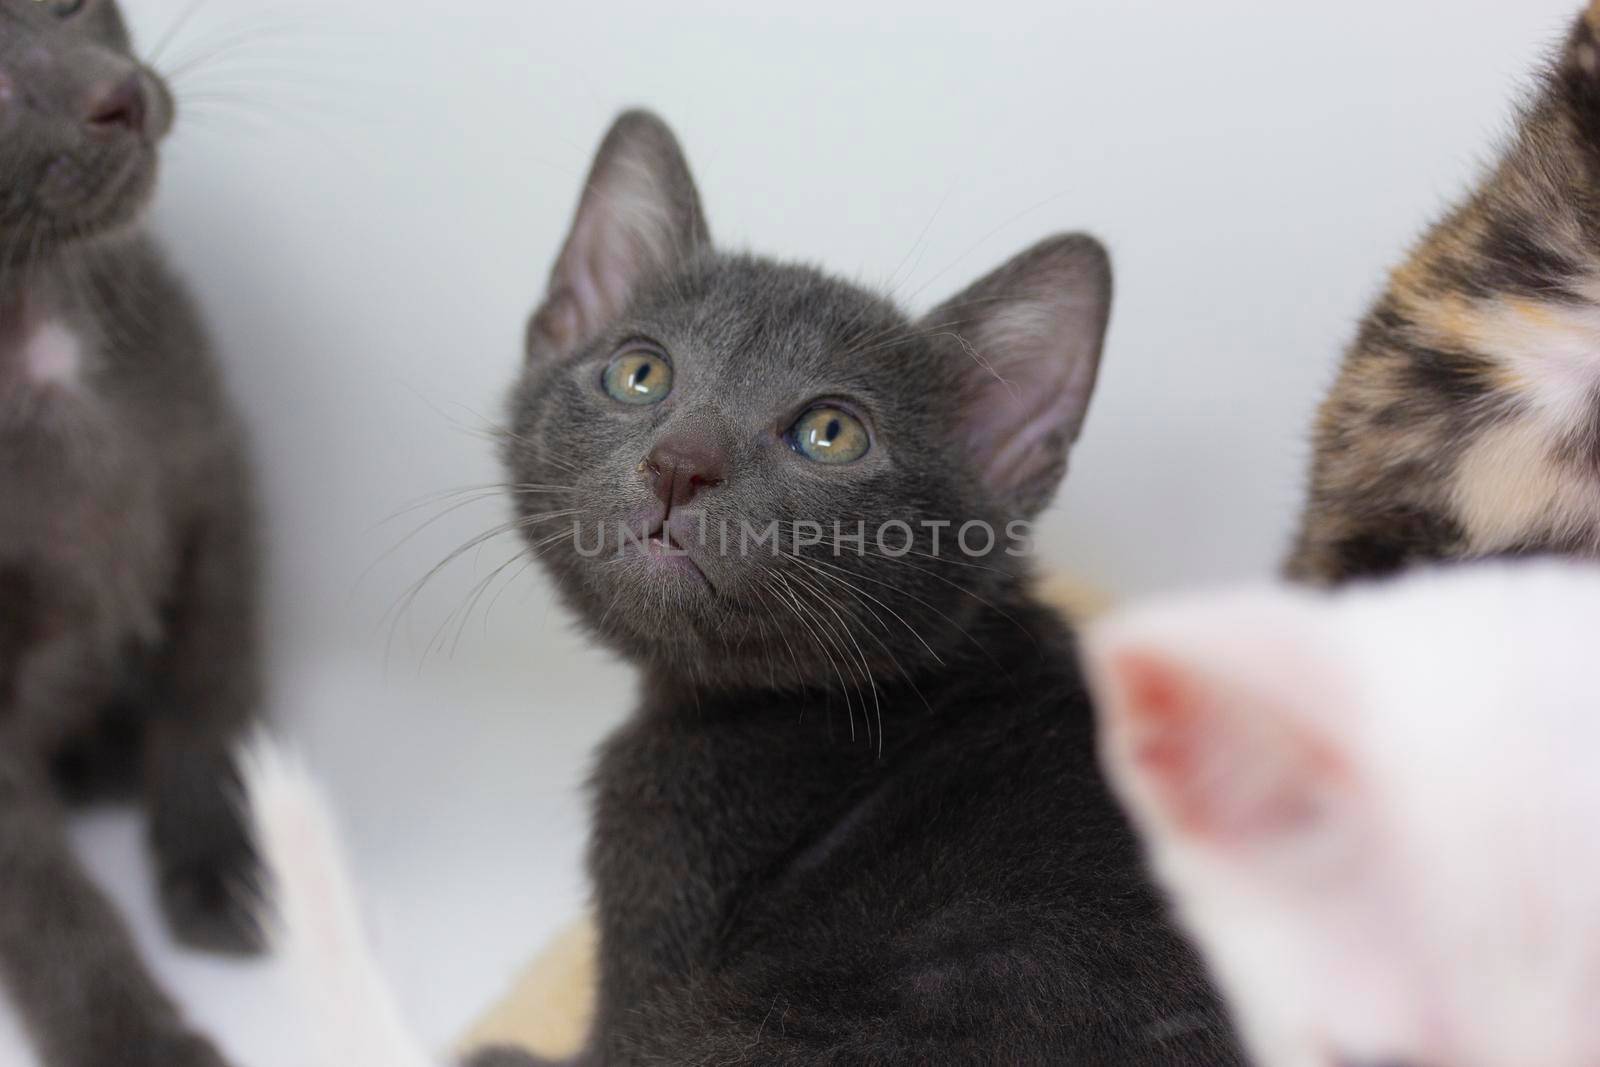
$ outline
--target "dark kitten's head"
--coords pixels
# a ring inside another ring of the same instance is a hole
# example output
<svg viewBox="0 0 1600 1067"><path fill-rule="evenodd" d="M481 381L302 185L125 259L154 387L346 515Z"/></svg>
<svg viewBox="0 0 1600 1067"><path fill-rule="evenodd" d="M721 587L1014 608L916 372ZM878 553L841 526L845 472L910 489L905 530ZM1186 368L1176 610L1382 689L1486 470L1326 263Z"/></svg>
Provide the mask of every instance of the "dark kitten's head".
<svg viewBox="0 0 1600 1067"><path fill-rule="evenodd" d="M654 116L632 112L619 119L599 151L571 233L529 331L527 368L515 395L506 456L527 538L579 614L604 640L644 663L706 683L834 686L862 692L973 650L969 630L975 615L1014 596L1022 569L1019 521L1033 518L1053 497L1092 393L1109 312L1111 272L1102 246L1086 236L1055 237L1033 248L918 322L880 297L812 270L714 250L689 169L671 132Z"/></svg>
<svg viewBox="0 0 1600 1067"><path fill-rule="evenodd" d="M99 236L132 223L150 198L157 172L157 144L172 126L173 98L162 80L132 54L128 32L114 0L0 0L0 182L0 244L6 259L40 256L69 243Z"/></svg>

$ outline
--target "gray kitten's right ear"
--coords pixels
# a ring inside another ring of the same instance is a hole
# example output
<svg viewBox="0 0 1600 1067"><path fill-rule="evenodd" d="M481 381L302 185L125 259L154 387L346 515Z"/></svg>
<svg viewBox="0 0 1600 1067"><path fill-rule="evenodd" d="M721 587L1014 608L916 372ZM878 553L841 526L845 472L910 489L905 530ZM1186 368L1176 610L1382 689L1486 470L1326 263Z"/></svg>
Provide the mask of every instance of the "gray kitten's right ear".
<svg viewBox="0 0 1600 1067"><path fill-rule="evenodd" d="M591 340L625 309L641 283L669 271L711 244L695 183L681 148L667 124L647 111L628 111L617 119L598 150L568 240L555 266L544 301L534 315L528 330L528 357L532 361L569 355Z"/></svg>
<svg viewBox="0 0 1600 1067"><path fill-rule="evenodd" d="M986 485L1013 514L1032 519L1052 498L1065 472L1070 449L1080 436L1097 378L1112 302L1112 270L1107 250L1091 236L1076 233L1047 240L1030 249L927 316L924 327L932 336L955 339L945 354L966 369L962 432Z"/></svg>

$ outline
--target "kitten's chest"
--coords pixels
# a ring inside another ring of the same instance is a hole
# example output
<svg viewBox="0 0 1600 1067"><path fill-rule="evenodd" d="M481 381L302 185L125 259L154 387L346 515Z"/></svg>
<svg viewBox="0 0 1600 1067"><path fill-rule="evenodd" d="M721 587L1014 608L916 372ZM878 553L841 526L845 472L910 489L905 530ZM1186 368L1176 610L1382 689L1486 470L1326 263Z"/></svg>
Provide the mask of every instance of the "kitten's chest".
<svg viewBox="0 0 1600 1067"><path fill-rule="evenodd" d="M1546 546L1589 552L1600 551L1600 283L1597 279L1578 299L1559 301L1503 298L1482 304L1456 324L1470 350L1489 354L1495 388L1493 415L1484 418L1475 432L1458 443L1449 495L1472 552L1486 555Z"/></svg>
<svg viewBox="0 0 1600 1067"><path fill-rule="evenodd" d="M635 722L606 747L596 778L596 812L591 863L601 913L608 999L625 1003L656 983L681 978L714 965L721 940L749 898L777 893L848 836L851 815L893 779L895 759L881 760L862 732L851 742L840 706L836 731L829 731L819 709L801 715L761 716L757 722L694 722L689 715Z"/></svg>
<svg viewBox="0 0 1600 1067"><path fill-rule="evenodd" d="M159 600L172 563L171 536L164 515L160 458L141 433L135 432L115 399L102 394L95 372L98 357L94 335L60 318L15 313L0 317L0 501L0 566L34 577L56 605L93 602L95 625L105 631L149 636L156 626Z"/></svg>

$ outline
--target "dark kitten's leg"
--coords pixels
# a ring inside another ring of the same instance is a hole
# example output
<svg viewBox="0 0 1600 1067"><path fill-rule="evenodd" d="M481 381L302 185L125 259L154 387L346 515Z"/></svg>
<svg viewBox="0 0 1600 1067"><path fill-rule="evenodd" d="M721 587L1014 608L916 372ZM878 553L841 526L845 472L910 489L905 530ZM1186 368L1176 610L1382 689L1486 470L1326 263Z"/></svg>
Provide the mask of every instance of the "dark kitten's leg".
<svg viewBox="0 0 1600 1067"><path fill-rule="evenodd" d="M0 753L0 973L48 1067L227 1067L210 1043L185 1029L175 1009L150 979L116 913L78 866L67 845L46 775L23 766L13 754Z"/></svg>
<svg viewBox="0 0 1600 1067"><path fill-rule="evenodd" d="M257 952L263 944L259 915L262 892L260 867L244 809L234 752L253 722L260 697L255 596L256 560L245 504L230 500L221 517L202 524L192 533L169 623L168 643L155 666L155 684L145 751L145 777L162 906L175 936L194 947L225 952Z"/></svg>
<svg viewBox="0 0 1600 1067"><path fill-rule="evenodd" d="M150 736L147 761L152 843L158 867L160 899L173 934L189 946L216 952L253 954L262 950L264 942L260 913L263 891L259 861L243 812L238 772L232 757L232 740L164 723Z"/></svg>

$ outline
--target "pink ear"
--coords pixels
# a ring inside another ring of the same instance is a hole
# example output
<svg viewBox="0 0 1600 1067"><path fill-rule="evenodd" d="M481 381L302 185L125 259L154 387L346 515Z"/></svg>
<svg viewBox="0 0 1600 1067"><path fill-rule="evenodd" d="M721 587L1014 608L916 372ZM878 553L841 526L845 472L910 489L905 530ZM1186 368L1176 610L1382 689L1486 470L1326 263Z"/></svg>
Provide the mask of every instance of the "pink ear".
<svg viewBox="0 0 1600 1067"><path fill-rule="evenodd" d="M1148 831L1212 848L1235 849L1268 845L1322 830L1339 812L1352 776L1335 732L1344 682L1319 653L1316 640L1286 603L1251 618L1234 610L1193 609L1112 623L1089 640L1087 656L1102 722L1104 760L1118 788Z"/></svg>
<svg viewBox="0 0 1600 1067"><path fill-rule="evenodd" d="M963 429L969 452L990 490L1018 515L1031 518L1049 502L1065 473L1070 449L1080 436L1097 378L1112 300L1112 272L1108 254L1100 243L1088 235L1076 234L1049 239L1029 250L928 315L924 324L930 335L955 339L946 349L947 357L959 362L965 375Z"/></svg>
<svg viewBox="0 0 1600 1067"><path fill-rule="evenodd" d="M528 343L529 359L557 358L571 354L606 328L629 305L640 285L675 268L709 245L710 239L694 181L680 146L664 122L649 112L631 111L619 116L597 152L568 240L554 268L544 301L529 324Z"/></svg>

